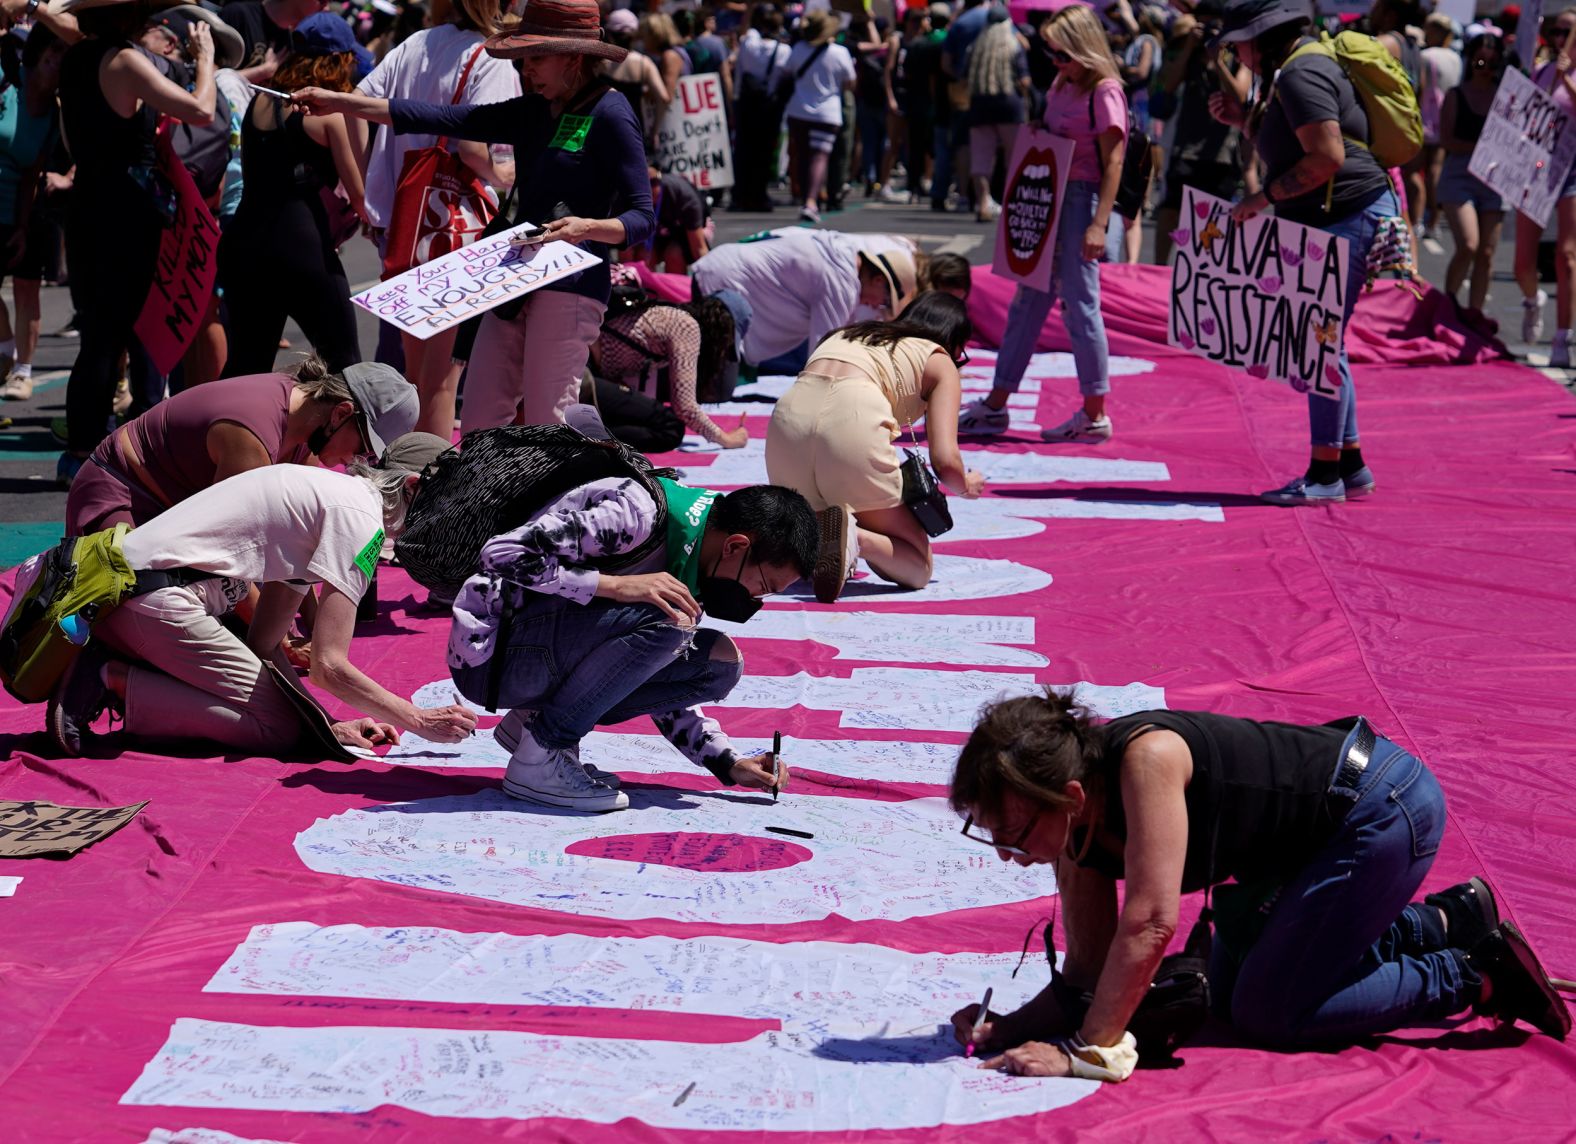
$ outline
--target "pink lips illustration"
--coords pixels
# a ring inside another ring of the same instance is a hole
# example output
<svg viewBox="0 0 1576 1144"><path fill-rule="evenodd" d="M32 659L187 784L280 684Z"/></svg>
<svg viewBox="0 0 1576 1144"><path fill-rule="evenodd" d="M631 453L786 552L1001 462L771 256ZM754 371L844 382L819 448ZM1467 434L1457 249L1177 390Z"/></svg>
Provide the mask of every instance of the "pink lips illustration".
<svg viewBox="0 0 1576 1144"><path fill-rule="evenodd" d="M1325 247L1321 244L1311 242L1307 244L1306 250L1308 257L1316 261L1323 259L1325 254Z"/></svg>
<svg viewBox="0 0 1576 1144"><path fill-rule="evenodd" d="M1205 335L1213 336L1217 330L1215 319L1207 318L1200 321L1200 328Z"/></svg>
<svg viewBox="0 0 1576 1144"><path fill-rule="evenodd" d="M1261 289L1267 293L1276 293L1282 287L1282 280L1279 276L1269 275L1258 279L1257 284Z"/></svg>
<svg viewBox="0 0 1576 1144"><path fill-rule="evenodd" d="M1192 235L1191 229L1187 228L1180 228L1170 231L1170 237L1175 244L1185 246L1190 242Z"/></svg>
<svg viewBox="0 0 1576 1144"><path fill-rule="evenodd" d="M1249 375L1261 380L1267 378L1269 374L1269 368L1268 364L1258 363L1247 367L1246 371Z"/></svg>
<svg viewBox="0 0 1576 1144"><path fill-rule="evenodd" d="M1324 368L1325 377L1329 384L1337 388L1341 387L1342 379L1339 369L1334 365L1327 364Z"/></svg>
<svg viewBox="0 0 1576 1144"><path fill-rule="evenodd" d="M1201 220L1207 218L1212 208L1206 203L1199 202L1194 204L1194 214Z"/></svg>
<svg viewBox="0 0 1576 1144"><path fill-rule="evenodd" d="M1302 256L1289 248L1282 246L1280 250L1282 261L1288 266L1295 268L1299 266L1302 260Z"/></svg>
<svg viewBox="0 0 1576 1144"><path fill-rule="evenodd" d="M1194 349L1197 343L1193 337L1185 332L1178 333L1177 340L1181 347L1188 350Z"/></svg>

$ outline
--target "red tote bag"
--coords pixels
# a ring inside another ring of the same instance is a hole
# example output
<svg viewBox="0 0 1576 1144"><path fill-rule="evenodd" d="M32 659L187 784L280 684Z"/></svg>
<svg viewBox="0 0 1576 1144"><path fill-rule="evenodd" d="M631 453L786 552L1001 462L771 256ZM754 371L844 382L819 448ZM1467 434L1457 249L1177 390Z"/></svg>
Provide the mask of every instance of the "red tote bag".
<svg viewBox="0 0 1576 1144"><path fill-rule="evenodd" d="M479 237L496 212L496 203L483 180L457 155L447 150L447 138L439 137L433 146L408 152L404 158L387 233L382 278L388 279L467 245ZM471 71L485 47L479 44L464 65L451 104L460 103Z"/></svg>

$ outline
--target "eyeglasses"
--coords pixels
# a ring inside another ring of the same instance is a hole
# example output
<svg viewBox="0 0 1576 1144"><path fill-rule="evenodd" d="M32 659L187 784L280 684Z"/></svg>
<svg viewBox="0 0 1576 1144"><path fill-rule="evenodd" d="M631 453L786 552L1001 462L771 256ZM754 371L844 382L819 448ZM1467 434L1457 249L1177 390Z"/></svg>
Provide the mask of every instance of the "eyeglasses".
<svg viewBox="0 0 1576 1144"><path fill-rule="evenodd" d="M1026 857L1031 856L1022 847L1037 823L1043 811L1038 809L1012 844L1004 844L984 835L971 832L975 822L972 813L966 817L961 832L964 837L1013 856Z"/></svg>
<svg viewBox="0 0 1576 1144"><path fill-rule="evenodd" d="M1555 27L1549 31L1547 35L1550 40L1562 40L1568 37L1570 29L1563 27Z"/></svg>

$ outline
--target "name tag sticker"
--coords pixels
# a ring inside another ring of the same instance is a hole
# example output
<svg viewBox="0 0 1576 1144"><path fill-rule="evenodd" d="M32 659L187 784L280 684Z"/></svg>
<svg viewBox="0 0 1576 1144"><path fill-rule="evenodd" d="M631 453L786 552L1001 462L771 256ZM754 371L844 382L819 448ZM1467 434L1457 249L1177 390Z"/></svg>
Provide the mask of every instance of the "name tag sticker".
<svg viewBox="0 0 1576 1144"><path fill-rule="evenodd" d="M384 531L379 529L363 549L358 553L353 562L353 567L359 570L370 579L374 574L379 559L384 538Z"/></svg>
<svg viewBox="0 0 1576 1144"><path fill-rule="evenodd" d="M581 152L592 125L592 116L565 114L559 120L555 133L550 142L550 147L570 152Z"/></svg>

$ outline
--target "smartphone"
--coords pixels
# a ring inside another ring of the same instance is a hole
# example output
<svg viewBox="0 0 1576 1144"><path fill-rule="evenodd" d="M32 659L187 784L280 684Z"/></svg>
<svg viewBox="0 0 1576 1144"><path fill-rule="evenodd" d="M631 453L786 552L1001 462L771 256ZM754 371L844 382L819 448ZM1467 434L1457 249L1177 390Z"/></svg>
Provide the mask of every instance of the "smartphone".
<svg viewBox="0 0 1576 1144"><path fill-rule="evenodd" d="M541 242L547 233L546 228L539 225L534 225L521 232L512 239L512 245L528 245Z"/></svg>

